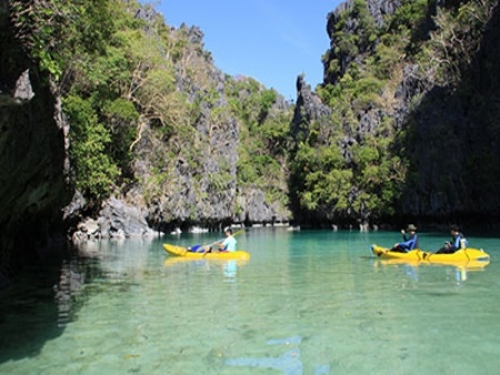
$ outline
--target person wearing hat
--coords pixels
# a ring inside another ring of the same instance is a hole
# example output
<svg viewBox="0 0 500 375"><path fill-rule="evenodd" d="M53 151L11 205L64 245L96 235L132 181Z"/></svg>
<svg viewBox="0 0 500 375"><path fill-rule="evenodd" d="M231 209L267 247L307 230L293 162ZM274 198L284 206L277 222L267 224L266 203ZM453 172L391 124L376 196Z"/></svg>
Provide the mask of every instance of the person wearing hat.
<svg viewBox="0 0 500 375"><path fill-rule="evenodd" d="M392 251L405 253L418 248L418 237L416 233L417 229L415 225L409 224L406 231L402 228L401 233L403 237L403 242L398 243L394 244L393 248L390 250Z"/></svg>
<svg viewBox="0 0 500 375"><path fill-rule="evenodd" d="M456 225L450 225L451 242L445 242L444 246L435 253L438 254L449 254L453 253L462 248L468 248L468 242L464 235L460 232L460 228Z"/></svg>

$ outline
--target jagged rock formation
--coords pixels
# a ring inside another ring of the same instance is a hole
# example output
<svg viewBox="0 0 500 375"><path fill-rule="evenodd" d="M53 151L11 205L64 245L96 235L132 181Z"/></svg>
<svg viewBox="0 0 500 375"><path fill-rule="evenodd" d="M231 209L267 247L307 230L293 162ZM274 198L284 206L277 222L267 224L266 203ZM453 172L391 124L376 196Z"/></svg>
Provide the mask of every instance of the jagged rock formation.
<svg viewBox="0 0 500 375"><path fill-rule="evenodd" d="M320 89L320 96L329 98L328 106L336 106L332 112L341 123L343 136L335 138L347 168L351 170L354 177L344 215L345 220L370 221L385 220L452 221L475 223L498 220L499 204L495 192L500 182L495 176L500 164L495 127L493 123L499 118L498 87L485 81L497 82L499 75L497 64L500 46L498 42L498 7L495 1L467 1L458 3L445 1L414 2L394 0L348 0L328 15L327 31L332 43L324 58L324 81ZM396 211L389 215L363 205L378 190L364 186L363 173L359 161L353 157L360 148L370 149L367 142L381 136L392 140L387 150L387 160L399 160L392 167L404 165L394 177L399 184L392 205ZM314 118L317 109L298 101L294 119L296 138L305 139L312 128L317 128ZM334 217L334 204L321 206L316 210L303 210L296 199L294 211L329 221ZM335 98L349 97L338 93L342 88L354 92L348 109ZM373 84L373 91L366 90L366 84ZM407 31L404 35L397 34L405 27ZM321 147L322 137L314 145ZM405 6L404 12L397 12Z"/></svg>
<svg viewBox="0 0 500 375"><path fill-rule="evenodd" d="M238 101L244 106L246 101L255 100L255 92L266 89L247 77L229 77L214 66L210 53L203 49L203 32L197 27L169 28L169 41L179 45L158 47L166 65L175 65L173 97L177 101L165 110L173 113L154 113L155 109L142 107L142 103L133 102L143 112L137 137L130 146L134 156L129 169L125 169L126 183L117 182L113 196L102 201L101 207L94 207L96 200L73 188L80 171L68 162L68 131L71 136L71 125L64 122L61 101L68 88L57 93L48 73L39 73L37 62L29 59L31 45L24 45L14 32L9 15L9 1L2 1L0 30L2 39L0 82L2 167L2 201L4 209L0 217L2 232L2 254L6 265L13 262L13 249L17 247L36 249L54 233L65 235L64 230L69 227L69 234L73 239L149 235L155 230L168 231L176 227L187 229L194 226L217 228L235 222L251 224L290 220L290 212L282 201L272 200L263 185L238 183L238 165L242 143L240 131L245 126L233 107L236 99L227 93L240 83L243 88L236 92ZM133 12L135 17L145 22L144 33L156 43L161 43L155 24L161 21L152 7L144 6ZM265 113L257 113L260 119L278 117L289 110L289 106L279 94ZM274 176L285 194L287 186L284 169L283 176ZM23 29L27 41L30 32L41 25ZM132 11L137 3L126 0L125 5ZM145 64L144 77L154 65ZM31 251L22 250L23 257L32 256ZM145 82L133 82L130 87L139 87ZM37 8L45 6L43 2L33 1ZM70 74L65 77L67 85L74 78ZM123 126L119 119L114 126ZM43 17L36 20L43 23Z"/></svg>
<svg viewBox="0 0 500 375"><path fill-rule="evenodd" d="M147 126L137 147L134 171L139 180L147 181L158 160L151 157L151 150L168 150L176 154L175 161L171 164L169 173L170 177L162 193L157 195L150 203L148 218L150 222L164 225L173 222L210 223L227 222L232 220L236 198L236 169L238 157L239 129L237 121L234 117L223 115L216 119L212 115L212 111L225 107L227 103L224 91L226 78L224 74L214 66L210 58L202 53L202 31L195 27L181 29L186 32L193 48L188 57L190 66L197 66L196 75L204 78L198 80L192 75L186 74L187 67L180 63L177 67L176 85L181 93L186 95L190 104L199 103L199 112L193 122L186 124L196 133L197 143L188 145L180 143L178 139L158 139L151 126ZM218 189L217 184L225 185L223 189ZM206 98L211 95L215 100L210 101Z"/></svg>
<svg viewBox="0 0 500 375"><path fill-rule="evenodd" d="M40 74L36 64L29 60L11 33L6 15L6 5L4 1L0 5L0 192L0 284L2 284L2 275L6 275L21 264L36 258L41 249L52 245L54 239L64 238L63 232L61 208L67 204L71 195L67 177L68 169L66 143L67 127L63 120L60 103L52 88L48 75Z"/></svg>
<svg viewBox="0 0 500 375"><path fill-rule="evenodd" d="M500 159L499 137L496 124L500 118L500 91L498 83L500 79L500 70L498 66L500 55L500 44L498 38L500 27L500 10L498 4L490 9L491 15L484 28L481 40L476 42L470 63L460 67L459 73L460 79L457 83L444 86L435 84L426 90L418 107L409 114L409 121L416 131L408 144L413 146L407 149L408 157L413 163L413 168L418 175L407 188L403 202L407 214L441 217L457 217L465 222L481 225L488 221L490 226L498 221L500 206L498 198ZM424 77L420 77L421 86L430 85Z"/></svg>
<svg viewBox="0 0 500 375"><path fill-rule="evenodd" d="M1 0L0 5L0 168L0 201L2 208L0 215L0 276L35 257L41 248L50 246L54 238L64 238L69 226L73 239L102 238L151 234L151 228L167 231L174 226L192 226L219 227L236 221L249 223L258 222L288 221L290 213L282 202L270 201L266 192L256 185L239 186L237 171L239 158L241 119L231 112L226 89L229 80L235 78L228 77L214 66L209 53L203 50L202 33L197 27L171 30L173 41L177 34L187 34L188 45L176 59L175 88L186 101L187 115L179 125L175 120L170 124L190 133L191 144L183 142L171 132L158 132L159 120L153 117L145 122L133 144L134 158L131 169L132 183L124 184L114 197L104 201L96 216L89 217L89 202L73 185L77 171L68 162L68 136L71 124L66 124L61 107L61 97L48 72L40 72L39 61L30 57L30 45L26 45L16 36L9 12L10 1ZM145 32L152 38L157 37L150 26L159 19L151 8L142 8L134 15L147 22ZM279 95L266 113L258 113L259 116L279 116L288 109L288 105ZM240 90L238 99L242 103L250 99L253 92ZM281 188L286 193L286 180L281 178ZM24 29L27 34L43 24L32 28ZM42 2L35 1L38 7L45 6ZM247 77L240 80L253 84Z"/></svg>
<svg viewBox="0 0 500 375"><path fill-rule="evenodd" d="M288 221L290 213L281 203L265 201L265 192L257 188L245 187L238 184L237 168L241 146L240 128L242 127L241 120L230 111L227 87L234 78L229 77L215 67L210 56L203 52L203 34L199 28L182 26L179 30L171 29L172 33L185 33L190 41L189 48L182 61L177 64L176 88L187 97L188 106L197 107L197 114L187 126L194 134L190 145L180 142L178 138L158 137L153 124L147 124L136 147L136 157L134 161L134 174L140 182L126 195L125 200L147 208L147 220L151 226L169 232L176 227L187 229L194 226L199 227L216 228L233 223L270 223L276 221ZM154 178L152 171L159 168L168 173L168 181L158 184L158 192L146 201L144 197L146 193L145 188ZM271 109L268 116L278 115L289 109L283 98L278 98ZM241 90L238 94L238 99L242 104L250 100L251 93ZM174 161L162 166L167 157L157 157L163 152L175 153ZM196 67L196 75L190 74L191 67ZM150 150L158 150L156 154Z"/></svg>
<svg viewBox="0 0 500 375"><path fill-rule="evenodd" d="M320 129L320 142L325 142L328 137L328 131L331 127L330 121L331 109L323 103L311 89L310 85L307 84L303 76L299 76L296 83L298 95L292 124L292 134L296 137L300 135L301 137L306 138L309 132L309 125L313 122L318 122ZM296 138L296 142L301 141Z"/></svg>
<svg viewBox="0 0 500 375"><path fill-rule="evenodd" d="M161 232L156 232L148 226L146 221L147 211L135 206L130 206L119 200L112 198L105 202L97 220L91 218L87 218L78 224L78 230L73 233L72 240L75 243L80 243L97 238L102 239L121 239L135 237L151 237L161 235Z"/></svg>

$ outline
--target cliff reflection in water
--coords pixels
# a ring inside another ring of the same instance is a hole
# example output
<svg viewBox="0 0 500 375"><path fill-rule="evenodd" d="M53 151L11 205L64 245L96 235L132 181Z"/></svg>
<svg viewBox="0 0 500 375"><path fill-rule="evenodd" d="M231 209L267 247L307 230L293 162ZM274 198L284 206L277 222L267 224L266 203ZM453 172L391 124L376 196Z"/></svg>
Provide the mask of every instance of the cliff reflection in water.
<svg viewBox="0 0 500 375"><path fill-rule="evenodd" d="M74 249L65 248L57 249L47 254L36 264L25 270L9 288L0 292L1 303L0 308L0 363L11 360L17 360L38 355L46 342L54 339L61 335L68 324L77 319L78 312L91 296L100 292L112 278L112 287L122 291L134 284L134 279L145 272L147 253L147 246L139 245L133 241L128 240L121 242L87 242Z"/></svg>
<svg viewBox="0 0 500 375"><path fill-rule="evenodd" d="M82 261L75 253L65 247L48 252L37 264L25 269L15 282L7 289L0 293L1 302L0 309L0 363L9 360L15 360L27 357L36 356L47 341L55 338L62 334L65 326L70 321L81 304L87 270Z"/></svg>

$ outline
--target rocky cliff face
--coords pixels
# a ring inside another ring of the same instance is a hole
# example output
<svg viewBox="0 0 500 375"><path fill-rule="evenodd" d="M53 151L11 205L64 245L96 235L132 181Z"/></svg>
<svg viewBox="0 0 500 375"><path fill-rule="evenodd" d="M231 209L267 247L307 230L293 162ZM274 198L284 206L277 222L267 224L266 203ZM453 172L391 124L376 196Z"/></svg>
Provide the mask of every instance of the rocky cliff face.
<svg viewBox="0 0 500 375"><path fill-rule="evenodd" d="M500 70L495 62L499 58L498 27L498 7L495 1L457 3L444 1L413 2L415 12L397 13L404 5L406 12L412 2L392 0L349 0L329 14L327 28L331 41L330 48L324 60L325 73L322 88L332 90L348 80L355 81L365 79L377 63L388 56L387 51L407 38L407 47L394 61L392 69L373 93L379 98L361 106L358 99L351 102L350 111L355 117L357 126L346 126L348 119L343 118L345 138L339 142L346 165L351 164L352 147L359 147L367 137L375 136L384 124L391 123L391 129L388 133L392 140L390 150L408 166L400 191L401 199L396 202L397 216L426 221L456 221L472 223L497 219L500 206L494 192L500 183L500 179L495 177L500 164L494 123L500 118L497 84ZM314 116L320 106L311 107L299 101L294 119L295 129L306 133L312 122L303 120ZM414 22L409 33L398 35L402 22ZM363 191L362 186L353 186L354 190Z"/></svg>
<svg viewBox="0 0 500 375"><path fill-rule="evenodd" d="M244 188L238 184L237 168L242 145L240 136L241 120L229 110L229 98L227 94L228 77L213 64L212 59L203 52L203 33L196 27L187 28L183 26L178 30L172 30L173 33L187 33L190 42L191 50L185 54L184 60L189 60L189 66L185 66L182 61L177 65L176 86L186 97L189 105L196 108L197 114L185 127L187 132L192 132L192 140L188 146L176 137L158 137L153 123L146 126L140 141L137 145L133 172L140 182L123 198L137 205L147 206L147 219L151 226L167 232L178 226L188 230L192 227L201 227L213 229L234 223L258 223L280 221L288 221L290 214L286 208L276 202L270 202L265 199L265 192L257 188ZM157 191L153 197L144 198L148 194L144 189L154 178L152 171L159 169L168 175L168 179L157 183ZM282 98L274 104L275 110L280 113L287 109L287 105ZM249 102L251 93L242 90L238 93L241 103ZM175 154L174 161L166 164L167 157L160 156L164 151ZM191 67L196 67L196 75L190 74Z"/></svg>
<svg viewBox="0 0 500 375"><path fill-rule="evenodd" d="M497 192L500 185L500 152L497 125L500 118L500 92L499 88L500 70L498 66L500 55L500 44L498 38L500 30L500 8L496 6L490 9L489 17L469 63L460 67L457 72L460 78L457 83L444 86L436 84L431 85L425 77L417 77L422 86L428 86L418 107L409 113L407 120L415 132L408 140L407 156L412 162L412 167L418 176L408 186L403 202L407 213L413 215L435 216L439 218L457 217L465 222L493 224L497 222L500 208Z"/></svg>
<svg viewBox="0 0 500 375"><path fill-rule="evenodd" d="M273 176L279 186L263 187L255 181L242 181L237 171L240 167L240 156L256 136L249 131L249 126L255 126L254 132L259 132L260 120L288 124L279 117L290 112L290 105L278 94L272 101L272 105L265 112L260 112L261 93L265 88L249 77L231 77L225 74L214 65L210 53L203 49L203 32L198 28L182 25L179 29L168 28L170 46L161 46L162 55L172 77L174 88L172 98L177 101L161 113L153 106L143 114L139 132L132 146L133 158L131 165L131 177L127 183L116 189L114 196L104 202L95 217L85 218L74 234L74 238L142 235L149 230L143 225L122 226L133 207L137 207L150 227L163 232L169 232L178 228L189 230L193 228L217 229L230 224L239 223L244 224L281 222L290 220L290 213L283 201L269 199L269 189L281 190L286 194L286 168L282 168L282 176ZM134 13L135 17L145 22L144 33L153 40L161 40L153 25L162 21L153 8L145 7ZM74 202L69 216L74 217L85 209L85 202L81 199ZM258 151L270 155L270 148ZM109 207L113 209L114 215L108 215ZM268 172L264 169L256 178Z"/></svg>
<svg viewBox="0 0 500 375"><path fill-rule="evenodd" d="M74 239L121 237L150 234L155 230L169 231L181 225L184 230L194 226L212 228L237 222L244 223L286 221L290 220L290 213L284 203L270 200L266 191L256 185L238 185L238 167L241 139L242 119L232 112L228 94L229 81L234 87L236 78L227 76L214 66L210 53L203 49L203 33L196 27L169 30L172 41L180 41L174 58L165 52L166 65L175 64L175 90L181 100L168 110L185 112L185 117L163 114L171 123L162 122L149 112L132 147L134 152L128 183L115 187L115 194L89 217L90 209L85 197L72 186L76 171L68 163L68 135L71 125L65 123L59 95L48 74L40 73L36 62L29 59L30 52L15 35L9 14L9 1L1 0L0 5L0 125L1 181L0 188L2 208L0 215L2 257L0 267L6 268L31 258L57 234L64 238L68 226ZM152 25L159 20L153 8L143 7L133 14L146 23L144 33L156 39ZM257 86L247 78L239 78L247 87L252 86L250 91L243 89L237 93L240 103L251 100ZM290 107L279 95L265 116L279 116ZM286 178L279 178L282 190L286 193ZM135 2L124 1L131 9Z"/></svg>
<svg viewBox="0 0 500 375"><path fill-rule="evenodd" d="M53 92L49 77L38 72L37 67L26 56L11 34L8 22L6 3L2 1L0 8L0 199L0 279L21 264L36 258L39 251L52 244L53 240L63 237L61 209L69 202L70 192L67 178L66 129L57 97Z"/></svg>
<svg viewBox="0 0 500 375"><path fill-rule="evenodd" d="M214 118L212 112L227 105L224 91L225 85L225 75L213 65L210 58L203 54L195 51L196 46L202 46L202 33L197 27L186 30L194 50L189 54L189 63L198 67L197 76L204 78L197 81L184 72L188 69L179 64L176 82L178 89L186 95L190 104L199 103L199 111L194 121L186 125L196 133L197 144L184 145L179 143L177 139L159 139L150 132L149 136L143 137L138 147L138 154L135 173L143 182L150 173L155 161L149 156L152 149L169 149L176 154L175 161L170 167L170 178L162 193L151 202L149 220L160 225L172 222L182 223L187 222L202 224L232 221L236 197L236 167L238 159L239 129L236 119L227 115ZM219 190L216 185L225 187Z"/></svg>

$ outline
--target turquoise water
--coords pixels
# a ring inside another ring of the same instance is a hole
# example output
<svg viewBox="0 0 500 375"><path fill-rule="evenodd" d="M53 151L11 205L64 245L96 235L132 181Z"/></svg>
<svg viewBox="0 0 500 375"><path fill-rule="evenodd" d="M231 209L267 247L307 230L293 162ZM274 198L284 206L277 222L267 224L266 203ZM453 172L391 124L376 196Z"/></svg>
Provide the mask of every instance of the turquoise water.
<svg viewBox="0 0 500 375"><path fill-rule="evenodd" d="M46 261L42 270L35 268L12 288L1 293L0 322L0 374L274 374L299 375L356 374L499 374L497 354L500 345L500 239L487 236L468 236L471 246L485 248L492 257L491 263L481 270L468 270L450 266L387 265L371 257L369 251L370 243L389 245L399 241L400 233L374 232L370 233L318 231L290 232L283 228L250 229L238 236L239 247L253 254L248 263L197 261L177 261L162 250L163 241L183 245L217 240L216 234L167 236L160 240L112 242L86 246L79 256L65 257L62 264ZM436 250L448 238L447 234L419 233L423 249Z"/></svg>

